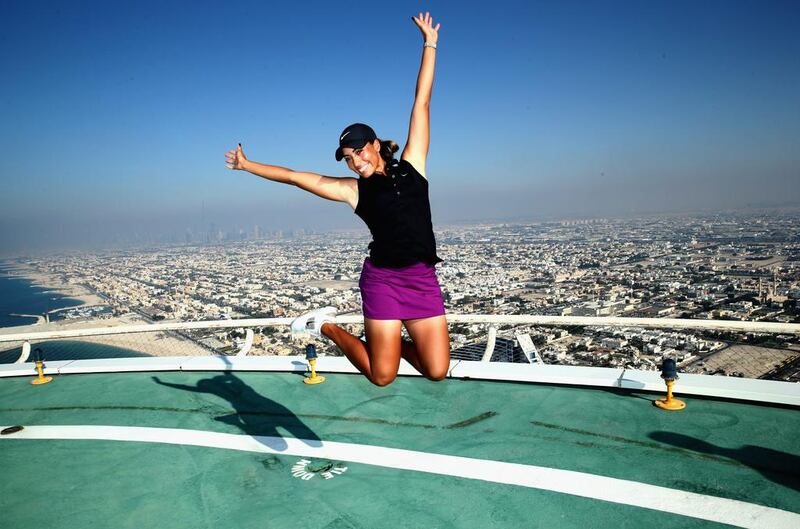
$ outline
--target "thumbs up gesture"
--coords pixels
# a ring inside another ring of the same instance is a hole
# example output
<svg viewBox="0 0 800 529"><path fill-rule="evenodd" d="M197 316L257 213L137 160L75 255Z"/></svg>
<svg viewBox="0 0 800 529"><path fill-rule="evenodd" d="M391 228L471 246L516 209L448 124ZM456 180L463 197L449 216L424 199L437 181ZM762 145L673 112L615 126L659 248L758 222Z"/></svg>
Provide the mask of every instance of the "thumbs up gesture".
<svg viewBox="0 0 800 529"><path fill-rule="evenodd" d="M244 170L244 164L248 161L244 153L240 142L236 149L228 151L225 155L226 157L226 165L229 169L236 170Z"/></svg>

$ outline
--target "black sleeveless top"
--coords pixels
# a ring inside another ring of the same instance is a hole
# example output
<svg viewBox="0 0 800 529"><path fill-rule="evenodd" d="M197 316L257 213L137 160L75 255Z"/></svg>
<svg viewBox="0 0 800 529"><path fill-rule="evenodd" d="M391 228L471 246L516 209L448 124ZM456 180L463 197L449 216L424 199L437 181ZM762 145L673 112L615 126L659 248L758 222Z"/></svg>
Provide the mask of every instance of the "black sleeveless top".
<svg viewBox="0 0 800 529"><path fill-rule="evenodd" d="M432 227L427 180L406 160L394 160L386 164L385 175L375 173L368 178L358 178L359 200L354 212L366 223L374 240L369 244L370 258L375 266L390 268L397 268L411 265L420 262L435 264L442 261L436 254L436 245Z"/></svg>

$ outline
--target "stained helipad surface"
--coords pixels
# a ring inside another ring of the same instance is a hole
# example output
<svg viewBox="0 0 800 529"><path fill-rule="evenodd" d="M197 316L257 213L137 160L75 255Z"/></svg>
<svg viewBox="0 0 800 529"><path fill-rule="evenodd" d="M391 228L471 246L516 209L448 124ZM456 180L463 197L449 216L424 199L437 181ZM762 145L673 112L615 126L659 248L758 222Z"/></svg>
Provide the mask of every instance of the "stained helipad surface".
<svg viewBox="0 0 800 529"><path fill-rule="evenodd" d="M730 524L752 527L799 527L800 520L800 423L796 409L692 398L682 412L664 412L650 405L654 395L609 390L453 379L435 383L403 376L386 388L375 387L358 375L332 374L322 386L305 386L297 373L169 372L63 375L47 386L31 387L28 378L0 378L0 425L24 425L23 432L0 436L0 525L11 528L160 527L312 528L445 527L720 527Z"/></svg>

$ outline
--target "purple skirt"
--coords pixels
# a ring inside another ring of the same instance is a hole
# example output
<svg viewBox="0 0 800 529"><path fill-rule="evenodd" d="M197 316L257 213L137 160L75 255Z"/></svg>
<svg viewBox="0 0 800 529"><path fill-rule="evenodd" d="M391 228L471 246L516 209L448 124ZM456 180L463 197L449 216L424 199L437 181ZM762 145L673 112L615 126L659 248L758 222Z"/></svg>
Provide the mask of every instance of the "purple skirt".
<svg viewBox="0 0 800 529"><path fill-rule="evenodd" d="M435 266L422 262L400 268L384 268L375 266L367 257L364 262L359 283L361 292L364 318L386 320L404 320L439 316L445 314L441 290L435 271Z"/></svg>

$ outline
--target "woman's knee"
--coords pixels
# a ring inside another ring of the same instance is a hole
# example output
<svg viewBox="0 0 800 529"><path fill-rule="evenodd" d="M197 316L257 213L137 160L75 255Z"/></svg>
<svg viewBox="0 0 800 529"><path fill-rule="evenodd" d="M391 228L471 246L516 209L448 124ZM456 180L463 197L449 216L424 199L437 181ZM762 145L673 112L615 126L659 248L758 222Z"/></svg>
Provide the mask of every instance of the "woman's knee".
<svg viewBox="0 0 800 529"><path fill-rule="evenodd" d="M376 385L381 387L386 386L392 383L396 378L397 374L387 373L374 373L369 377L368 377L371 382Z"/></svg>
<svg viewBox="0 0 800 529"><path fill-rule="evenodd" d="M434 381L440 381L447 377L450 365L450 350L449 343L445 343L438 346L418 348L422 368L421 372L428 379Z"/></svg>
<svg viewBox="0 0 800 529"><path fill-rule="evenodd" d="M425 376L430 380L435 381L439 381L444 380L447 376L449 365L445 364L440 366L434 366L433 368L426 370Z"/></svg>

